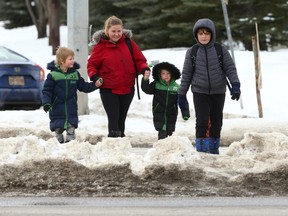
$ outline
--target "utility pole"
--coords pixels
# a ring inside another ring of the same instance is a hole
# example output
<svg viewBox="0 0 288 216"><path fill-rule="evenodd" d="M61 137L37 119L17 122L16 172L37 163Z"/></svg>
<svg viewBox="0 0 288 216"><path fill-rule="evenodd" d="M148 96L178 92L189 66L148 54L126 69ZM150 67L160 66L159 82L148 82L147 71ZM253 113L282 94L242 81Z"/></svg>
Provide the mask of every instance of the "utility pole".
<svg viewBox="0 0 288 216"><path fill-rule="evenodd" d="M68 47L75 52L75 59L80 65L79 71L82 77L87 81L88 76L87 75L86 68L88 56L88 34L89 12L89 0L67 0L67 14L68 36ZM78 100L78 114L80 115L89 114L88 99L88 93L77 92Z"/></svg>
<svg viewBox="0 0 288 216"><path fill-rule="evenodd" d="M232 57L235 65L236 65L236 63L234 55L233 43L231 31L229 20L228 13L227 9L226 4L228 4L228 0L221 0L223 13L224 17L225 24L226 28L227 36L228 38L229 48L231 52ZM242 97L240 97L240 106L242 110L243 108L243 104Z"/></svg>

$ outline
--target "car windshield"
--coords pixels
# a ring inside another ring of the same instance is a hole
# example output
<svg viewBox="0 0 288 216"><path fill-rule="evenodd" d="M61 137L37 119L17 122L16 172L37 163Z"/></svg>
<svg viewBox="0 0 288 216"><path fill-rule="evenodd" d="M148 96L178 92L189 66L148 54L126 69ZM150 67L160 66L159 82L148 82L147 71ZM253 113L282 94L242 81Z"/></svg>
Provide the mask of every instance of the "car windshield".
<svg viewBox="0 0 288 216"><path fill-rule="evenodd" d="M5 48L0 46L0 62L3 61L11 61L16 62L14 61L21 62L26 62L29 60L23 56L22 56L18 54L17 53Z"/></svg>

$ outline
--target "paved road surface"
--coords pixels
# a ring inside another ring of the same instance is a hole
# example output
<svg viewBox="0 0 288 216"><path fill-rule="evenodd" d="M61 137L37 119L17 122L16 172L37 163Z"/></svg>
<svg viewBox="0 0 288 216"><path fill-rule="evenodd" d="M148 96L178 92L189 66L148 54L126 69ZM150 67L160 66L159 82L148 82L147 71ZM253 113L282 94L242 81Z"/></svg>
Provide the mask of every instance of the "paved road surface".
<svg viewBox="0 0 288 216"><path fill-rule="evenodd" d="M288 197L263 197L249 198L215 197L187 198L183 197L133 198L98 198L100 197L90 198L44 197L0 197L0 215L11 216L55 216L66 215L72 216L76 215L87 216L93 215L110 216L173 216L192 216L250 216L288 216Z"/></svg>

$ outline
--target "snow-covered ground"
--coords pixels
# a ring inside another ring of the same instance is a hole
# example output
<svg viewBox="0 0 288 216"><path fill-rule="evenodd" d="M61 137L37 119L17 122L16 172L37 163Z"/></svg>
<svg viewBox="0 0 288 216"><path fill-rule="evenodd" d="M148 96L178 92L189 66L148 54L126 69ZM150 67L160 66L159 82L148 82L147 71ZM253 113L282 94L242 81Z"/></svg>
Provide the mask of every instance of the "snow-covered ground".
<svg viewBox="0 0 288 216"><path fill-rule="evenodd" d="M231 101L228 92L224 110L225 116L221 140L222 144L220 155L205 154L196 152L194 147L195 119L193 115L192 93L188 93L192 117L185 123L179 115L174 136L157 142L157 133L153 128L151 106L152 97L141 92L141 101L135 96L126 121L126 138L107 139L107 119L97 90L88 94L90 115L81 115L76 140L60 145L50 131L48 114L41 109L33 111L0 111L0 187L1 195L35 195L100 196L135 196L162 195L215 196L288 195L287 181L288 177L288 115L286 110L288 105L286 84L288 76L287 69L287 61L288 49L275 52L260 52L263 86L261 94L264 118L259 119L255 88L254 55L250 51L234 51L236 64L241 82L242 102ZM28 57L45 68L47 63L53 59L47 38L38 40L35 27L29 27L7 30L0 26L0 44L12 49ZM172 62L181 70L187 48L169 48L143 51L149 62L155 60ZM67 46L67 27L61 27L61 46ZM137 147L148 147L147 151L137 151Z"/></svg>

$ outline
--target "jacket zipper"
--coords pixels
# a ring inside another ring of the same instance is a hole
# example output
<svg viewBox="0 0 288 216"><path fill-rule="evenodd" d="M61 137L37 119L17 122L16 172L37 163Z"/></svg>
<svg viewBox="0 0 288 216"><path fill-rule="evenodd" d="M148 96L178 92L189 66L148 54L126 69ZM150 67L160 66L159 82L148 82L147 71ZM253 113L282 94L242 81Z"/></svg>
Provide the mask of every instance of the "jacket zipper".
<svg viewBox="0 0 288 216"><path fill-rule="evenodd" d="M166 97L165 105L164 120L163 130L167 131L167 109L168 103L169 89L171 87L167 86Z"/></svg>
<svg viewBox="0 0 288 216"><path fill-rule="evenodd" d="M65 120L64 129L67 129L68 127L68 118L67 103L68 91L68 87L67 74L65 74L66 87L65 90L65 114L66 118Z"/></svg>
<svg viewBox="0 0 288 216"><path fill-rule="evenodd" d="M206 66L208 81L208 86L209 84L208 93L210 96L211 89L210 74L209 72L208 61L207 49L208 48L204 47L205 51L206 62Z"/></svg>

